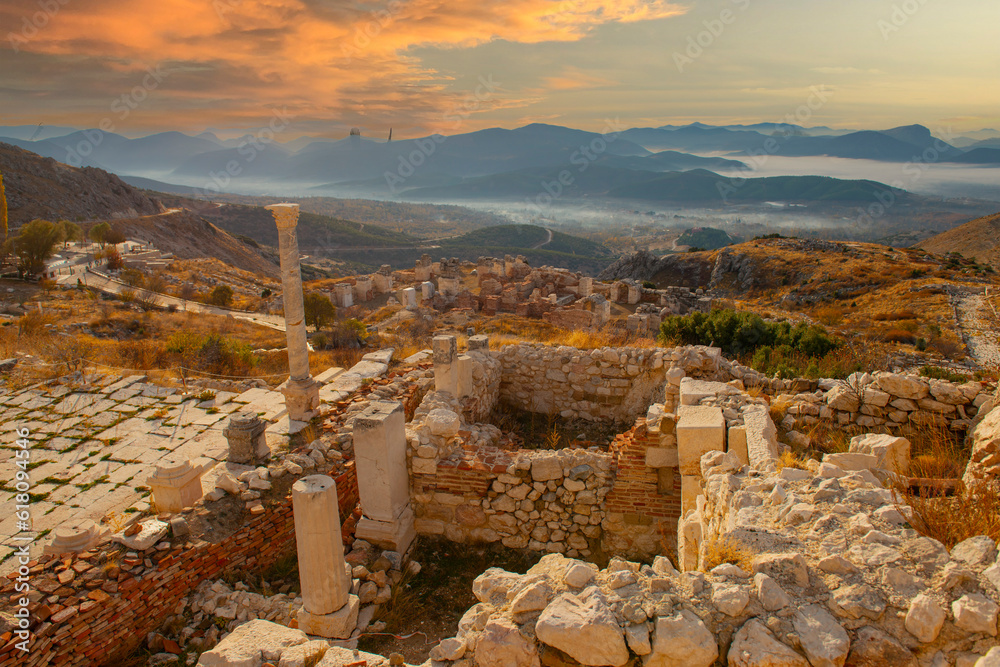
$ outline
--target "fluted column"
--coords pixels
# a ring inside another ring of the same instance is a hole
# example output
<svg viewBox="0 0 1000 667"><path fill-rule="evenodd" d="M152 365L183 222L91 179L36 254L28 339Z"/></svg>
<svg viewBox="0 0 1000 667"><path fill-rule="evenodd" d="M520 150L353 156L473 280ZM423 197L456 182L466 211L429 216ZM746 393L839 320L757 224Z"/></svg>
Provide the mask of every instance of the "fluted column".
<svg viewBox="0 0 1000 667"><path fill-rule="evenodd" d="M316 415L319 402L318 385L310 375L303 293L296 228L299 214L299 206L290 202L266 206L274 215L278 231L280 264L283 292L283 302L289 363L290 377L284 392L289 416L292 420L307 421Z"/></svg>

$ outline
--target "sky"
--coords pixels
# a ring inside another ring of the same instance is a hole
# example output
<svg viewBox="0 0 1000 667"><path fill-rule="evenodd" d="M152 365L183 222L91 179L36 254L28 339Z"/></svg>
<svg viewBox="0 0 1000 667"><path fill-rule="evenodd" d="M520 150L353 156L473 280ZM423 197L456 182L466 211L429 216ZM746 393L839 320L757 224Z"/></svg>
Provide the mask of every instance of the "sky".
<svg viewBox="0 0 1000 667"><path fill-rule="evenodd" d="M921 122L937 133L1000 127L1000 4L994 0L601 0L389 0L346 2L307 0L0 0L0 125L36 124L103 127L132 137L169 129L191 133L277 127L287 140L303 135L342 137L355 126L366 136L403 138L545 122L601 132L611 124L640 127L699 122L718 124L788 121L847 129L879 129Z"/></svg>

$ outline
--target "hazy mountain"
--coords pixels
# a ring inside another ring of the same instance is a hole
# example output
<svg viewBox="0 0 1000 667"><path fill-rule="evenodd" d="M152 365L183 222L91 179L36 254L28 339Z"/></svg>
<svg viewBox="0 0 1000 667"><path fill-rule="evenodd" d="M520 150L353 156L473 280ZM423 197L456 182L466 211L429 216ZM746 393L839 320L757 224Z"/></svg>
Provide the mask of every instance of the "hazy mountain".
<svg viewBox="0 0 1000 667"><path fill-rule="evenodd" d="M950 159L950 162L969 164L1000 165L1000 143L998 143L998 148L989 148L983 147L975 148L966 153Z"/></svg>
<svg viewBox="0 0 1000 667"><path fill-rule="evenodd" d="M548 197L573 197L580 198L607 197L621 199L707 205L719 205L731 202L738 203L783 202L867 203L876 201L875 195L893 189L886 185L868 180L845 180L816 176L786 176L748 179L737 187L732 179L704 170L658 174L594 165L582 173L570 172L571 180L560 180L560 171L551 169L529 169L482 177L469 178L459 184L417 189L406 193L406 197L422 200L503 199L536 201ZM895 190L897 201L916 197L910 194Z"/></svg>
<svg viewBox="0 0 1000 667"><path fill-rule="evenodd" d="M53 137L63 136L76 131L76 128L40 125L21 125L19 126L0 126L0 137L12 138L15 139L40 141Z"/></svg>

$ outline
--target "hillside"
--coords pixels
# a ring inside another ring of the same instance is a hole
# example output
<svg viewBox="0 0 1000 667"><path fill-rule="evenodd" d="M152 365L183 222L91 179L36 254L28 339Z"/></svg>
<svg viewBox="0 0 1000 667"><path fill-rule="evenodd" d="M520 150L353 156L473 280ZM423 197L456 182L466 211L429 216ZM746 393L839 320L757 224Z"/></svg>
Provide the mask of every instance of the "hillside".
<svg viewBox="0 0 1000 667"><path fill-rule="evenodd" d="M482 248L484 254L495 254L492 249L504 248L531 249L542 249L546 251L591 257L601 257L609 255L610 251L602 245L589 240L534 225L521 224L493 226L440 242L442 249L454 247L469 247Z"/></svg>
<svg viewBox="0 0 1000 667"><path fill-rule="evenodd" d="M107 220L128 237L150 242L158 249L184 259L212 257L243 270L276 276L277 268L268 252L238 239L194 213L185 210L165 209L160 201L121 181L117 176L95 168L78 169L9 145L0 144L0 168L3 174L12 228L36 218L56 220L65 219L81 222L85 230L99 221Z"/></svg>
<svg viewBox="0 0 1000 667"><path fill-rule="evenodd" d="M434 238L461 234L484 227L509 223L509 219L496 214L460 206L358 199L342 199L330 197L298 197L293 200L299 204L302 211L356 223L376 225L390 231L410 235L417 238ZM264 206L288 200L286 198L219 193L211 195L210 201L251 206ZM195 206L194 200L177 198L158 194L166 205ZM181 194L195 194L192 189L179 186L171 186L170 192ZM143 181L129 176L128 181Z"/></svg>
<svg viewBox="0 0 1000 667"><path fill-rule="evenodd" d="M974 258L981 262L988 262L1000 268L1000 213L976 219L937 235L920 243L920 247L930 252L944 255L955 251L968 258Z"/></svg>
<svg viewBox="0 0 1000 667"><path fill-rule="evenodd" d="M659 257L643 251L620 259L597 277L604 281L628 278L651 281L659 286L677 285L714 290L712 294L769 317L806 319L848 334L861 334L869 337L863 344L879 341L916 346L922 340L926 347L954 360L962 357L964 347L953 301L960 297L982 293L983 285L998 285L997 273L969 261L949 258L912 248L902 249L867 243L837 242L787 238L767 238L733 245L717 251L672 254Z"/></svg>
<svg viewBox="0 0 1000 667"><path fill-rule="evenodd" d="M8 205L9 225L13 228L37 218L57 220L86 221L139 216L155 214L163 210L160 202L124 182L115 175L95 168L75 168L9 144L0 143L0 171L3 175Z"/></svg>

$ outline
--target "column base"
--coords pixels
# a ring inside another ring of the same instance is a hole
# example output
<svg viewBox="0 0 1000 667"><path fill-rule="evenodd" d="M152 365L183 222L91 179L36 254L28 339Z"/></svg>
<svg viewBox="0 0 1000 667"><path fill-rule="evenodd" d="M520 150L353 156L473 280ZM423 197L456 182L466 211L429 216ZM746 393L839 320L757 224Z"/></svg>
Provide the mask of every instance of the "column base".
<svg viewBox="0 0 1000 667"><path fill-rule="evenodd" d="M330 614L316 615L307 612L304 607L300 608L296 615L299 629L308 634L333 639L349 639L356 628L360 604L359 596L349 595L347 603L340 609Z"/></svg>
<svg viewBox="0 0 1000 667"><path fill-rule="evenodd" d="M395 551L403 555L405 554L415 538L414 515L408 506L398 518L392 522L378 521L363 516L358 523L355 532L355 537L364 540L384 549Z"/></svg>
<svg viewBox="0 0 1000 667"><path fill-rule="evenodd" d="M285 397L286 408L290 419L296 421L307 422L318 415L320 384L311 377L304 380L298 380L290 379L282 391Z"/></svg>

